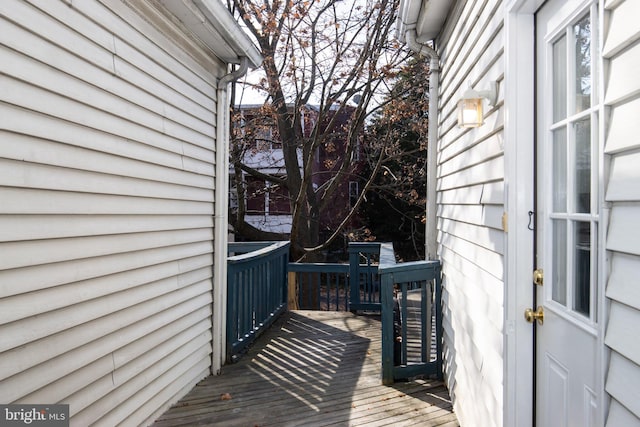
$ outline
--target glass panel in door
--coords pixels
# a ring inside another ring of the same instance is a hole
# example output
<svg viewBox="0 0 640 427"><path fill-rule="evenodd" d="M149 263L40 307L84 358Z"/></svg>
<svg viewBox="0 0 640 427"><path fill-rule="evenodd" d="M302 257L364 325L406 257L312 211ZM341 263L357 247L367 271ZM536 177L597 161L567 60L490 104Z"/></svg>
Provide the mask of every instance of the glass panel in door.
<svg viewBox="0 0 640 427"><path fill-rule="evenodd" d="M592 77L595 73L592 58L591 30L592 14L591 9L563 27L550 42L551 107L552 111L547 131L549 135L549 159L551 167L551 179L547 182L550 206L547 219L551 231L549 238L551 277L547 298L557 304L563 312L591 323L595 321L592 303L595 292L595 265L591 262L595 253L595 229L598 222L596 196L592 190L598 182L593 165L595 160L593 123L597 122L598 111L593 108Z"/></svg>

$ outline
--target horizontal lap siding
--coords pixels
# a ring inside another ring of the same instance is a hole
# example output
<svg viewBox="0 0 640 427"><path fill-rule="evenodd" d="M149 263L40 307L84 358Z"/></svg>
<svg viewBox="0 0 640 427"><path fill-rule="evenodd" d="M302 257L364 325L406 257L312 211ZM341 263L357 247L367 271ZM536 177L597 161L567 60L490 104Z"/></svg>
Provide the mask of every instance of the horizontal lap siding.
<svg viewBox="0 0 640 427"><path fill-rule="evenodd" d="M504 233L501 226L504 207L504 172L502 92L496 106L487 109L485 104L485 124L477 129L465 130L456 127L456 104L470 84L477 90L487 89L491 81L501 82L504 70L503 61L502 3L498 0L460 2L438 42L442 66L440 96L438 167L438 241L445 279L443 297L444 304L445 372L457 416L462 425L500 425L502 418L503 339Z"/></svg>
<svg viewBox="0 0 640 427"><path fill-rule="evenodd" d="M640 26L637 22L637 17L640 12L640 4L635 0L617 1L607 1L605 5L609 21L604 38L604 56L608 66L608 72L605 76L605 102L611 112L606 136L605 151L610 157L605 198L612 205L605 247L610 253L610 271L606 290L609 306L609 316L605 338L605 343L611 351L605 387L611 399L607 421L607 426L640 426L640 396L638 385L640 378L640 346L637 339L637 327L640 322L640 292L637 277L640 266L640 238L638 217L640 219L640 177L637 166L640 159L640 125L637 117L640 106L640 86L637 76L637 69L640 64Z"/></svg>
<svg viewBox="0 0 640 427"><path fill-rule="evenodd" d="M72 425L145 424L209 372L211 347L211 292L212 286L215 147L215 77L225 72L221 62L202 63L203 52L194 42L191 53L162 34L123 3L115 0L73 2L44 0L0 1L0 218L0 402L69 403Z"/></svg>

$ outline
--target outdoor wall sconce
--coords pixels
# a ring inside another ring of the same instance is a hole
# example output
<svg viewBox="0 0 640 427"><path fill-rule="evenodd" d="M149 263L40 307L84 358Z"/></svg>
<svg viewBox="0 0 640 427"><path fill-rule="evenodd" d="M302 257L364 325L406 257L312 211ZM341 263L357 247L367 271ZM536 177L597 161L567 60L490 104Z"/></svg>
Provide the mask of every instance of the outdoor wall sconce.
<svg viewBox="0 0 640 427"><path fill-rule="evenodd" d="M494 106L497 100L497 82L491 82L489 90L477 91L471 88L467 89L458 103L457 109L458 111L458 126L464 128L473 128L481 126L484 124L483 115L483 98L488 99L488 106Z"/></svg>

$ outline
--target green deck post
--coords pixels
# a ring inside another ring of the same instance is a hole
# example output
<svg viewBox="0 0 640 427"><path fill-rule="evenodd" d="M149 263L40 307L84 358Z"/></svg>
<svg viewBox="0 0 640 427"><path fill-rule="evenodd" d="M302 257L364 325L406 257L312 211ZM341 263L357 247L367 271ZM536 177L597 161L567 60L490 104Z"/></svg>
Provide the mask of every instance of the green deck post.
<svg viewBox="0 0 640 427"><path fill-rule="evenodd" d="M353 243L349 243L348 252L349 250L349 301L350 311L355 312L357 311L356 307L360 304L359 274L359 251Z"/></svg>
<svg viewBox="0 0 640 427"><path fill-rule="evenodd" d="M442 265L439 261L434 267L435 273L435 296L434 307L436 311L435 318L436 316L436 349L437 353L436 358L437 380L443 380L443 359L442 355L443 351L443 331L442 318L443 314L442 303Z"/></svg>
<svg viewBox="0 0 640 427"><path fill-rule="evenodd" d="M393 319L393 274L385 274L381 276L381 306L382 344L382 383L386 385L394 383L394 354Z"/></svg>

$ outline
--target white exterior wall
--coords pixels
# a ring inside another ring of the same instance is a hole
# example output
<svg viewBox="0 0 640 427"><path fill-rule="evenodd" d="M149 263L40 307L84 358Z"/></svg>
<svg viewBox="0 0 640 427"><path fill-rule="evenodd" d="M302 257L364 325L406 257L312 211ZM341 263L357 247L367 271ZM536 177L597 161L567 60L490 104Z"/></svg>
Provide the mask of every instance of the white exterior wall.
<svg viewBox="0 0 640 427"><path fill-rule="evenodd" d="M470 84L476 90L487 90L491 81L502 83L504 71L503 59L504 43L502 13L503 6L500 0L458 2L458 9L452 10L441 36L436 42L442 65L440 100L437 200L438 204L438 253L443 263L444 283L443 301L444 305L445 375L459 421L463 425L486 426L501 425L503 417L503 329L504 257L505 235L502 224L504 205L503 97L501 86L497 106L488 109L485 100L485 124L480 128L463 130L457 127L456 104Z"/></svg>
<svg viewBox="0 0 640 427"><path fill-rule="evenodd" d="M211 371L211 294L212 290L216 81L227 69L170 23L148 15L144 20L121 1L2 0L0 10L0 403L69 403L72 425L146 425ZM160 33L150 22L162 22L164 30Z"/></svg>
<svg viewBox="0 0 640 427"><path fill-rule="evenodd" d="M611 399L607 422L607 426L640 426L640 345L637 331L640 324L640 288L638 284L638 273L640 269L640 168L640 122L638 118L640 111L640 81L637 70L640 65L640 25L636 19L640 14L640 2L633 0L609 1L605 2L605 26L603 55L605 59L605 103L610 112L609 121L605 134L605 151L610 161L606 185L605 199L610 205L610 220L606 240L606 248L609 252L610 270L606 291L609 314L605 342L611 352L607 369L606 390Z"/></svg>

